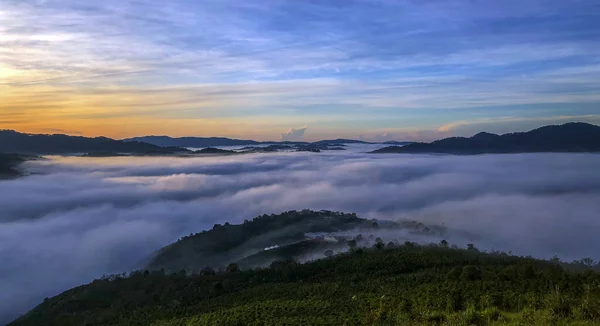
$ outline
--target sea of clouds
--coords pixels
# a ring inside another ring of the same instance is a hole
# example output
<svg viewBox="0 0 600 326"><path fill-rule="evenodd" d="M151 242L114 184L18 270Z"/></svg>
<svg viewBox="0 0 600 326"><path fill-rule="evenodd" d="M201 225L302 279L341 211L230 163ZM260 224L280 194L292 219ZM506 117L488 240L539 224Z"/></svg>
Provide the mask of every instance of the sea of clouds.
<svg viewBox="0 0 600 326"><path fill-rule="evenodd" d="M341 152L251 154L215 157L134 157L100 158L54 157L26 163L24 167L31 175L0 183L0 324L14 318L48 297L106 274L128 271L135 268L155 250L184 236L226 221L234 223L260 215L295 209L326 209L357 213L360 217L386 219L408 219L464 231L478 235L477 248L510 250L518 254L548 257L555 255L567 260L585 257L600 258L600 172L600 154L525 154L464 156L391 154L387 155L367 154L364 146L350 146L350 150ZM462 239L448 239L458 243Z"/></svg>

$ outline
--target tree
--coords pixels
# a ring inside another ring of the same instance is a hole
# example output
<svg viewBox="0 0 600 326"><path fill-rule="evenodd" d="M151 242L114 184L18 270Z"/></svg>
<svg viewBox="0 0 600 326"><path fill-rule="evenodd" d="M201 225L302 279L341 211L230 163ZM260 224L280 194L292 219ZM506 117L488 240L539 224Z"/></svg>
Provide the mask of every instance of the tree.
<svg viewBox="0 0 600 326"><path fill-rule="evenodd" d="M215 271L209 266L204 266L200 271L200 275L215 275Z"/></svg>
<svg viewBox="0 0 600 326"><path fill-rule="evenodd" d="M461 279L468 281L472 281L480 279L481 275L481 274L480 270L475 266L469 265L463 267L461 275Z"/></svg>
<svg viewBox="0 0 600 326"><path fill-rule="evenodd" d="M238 265L234 263L232 263L227 266L226 270L228 273L232 273L239 272L239 270L240 270Z"/></svg>
<svg viewBox="0 0 600 326"><path fill-rule="evenodd" d="M478 249L473 245L475 244L467 244L467 249L470 250L474 251L478 251Z"/></svg>
<svg viewBox="0 0 600 326"><path fill-rule="evenodd" d="M348 245L350 249L351 250L355 250L357 247L357 241L353 239L353 240L348 241Z"/></svg>
<svg viewBox="0 0 600 326"><path fill-rule="evenodd" d="M449 245L447 241L445 239L440 241L440 246L446 248L448 248Z"/></svg>
<svg viewBox="0 0 600 326"><path fill-rule="evenodd" d="M593 259L589 257L585 257L587 258L582 258L579 262L587 267L592 267L595 263Z"/></svg>

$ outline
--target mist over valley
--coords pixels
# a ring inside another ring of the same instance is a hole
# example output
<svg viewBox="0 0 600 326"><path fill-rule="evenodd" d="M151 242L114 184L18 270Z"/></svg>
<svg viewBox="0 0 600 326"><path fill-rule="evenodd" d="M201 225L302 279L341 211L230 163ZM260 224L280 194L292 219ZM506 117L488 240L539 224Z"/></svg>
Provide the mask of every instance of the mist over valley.
<svg viewBox="0 0 600 326"><path fill-rule="evenodd" d="M543 258L557 256L566 261L588 257L597 258L600 200L600 155L548 153L462 156L417 154L377 155L365 153L385 145L347 144L346 150L317 153L297 152L200 157L108 157L104 158L51 156L23 163L20 167L28 174L23 177L0 182L0 261L0 282L2 307L0 320L7 321L26 311L45 298L104 275L143 268L159 249L183 237L214 228L215 224L241 224L258 216L305 209L337 211L356 214L359 218L395 221L399 223L421 223L425 226L442 228L445 232L413 233L387 226L383 221L377 229L349 228L335 232L331 236L373 235L385 241L435 243L444 240L462 247L472 242L481 250L500 250ZM275 237L272 243L258 243L247 252L237 251L236 261L258 253L267 247L287 244L284 238ZM307 260L322 258L324 250L320 249L302 259ZM348 250L344 243L337 251Z"/></svg>

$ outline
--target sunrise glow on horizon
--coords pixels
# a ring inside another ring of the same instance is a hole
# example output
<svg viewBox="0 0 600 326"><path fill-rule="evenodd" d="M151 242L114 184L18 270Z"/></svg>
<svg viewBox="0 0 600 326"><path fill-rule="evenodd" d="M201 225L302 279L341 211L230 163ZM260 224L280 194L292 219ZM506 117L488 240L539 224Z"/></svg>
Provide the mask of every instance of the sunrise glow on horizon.
<svg viewBox="0 0 600 326"><path fill-rule="evenodd" d="M482 130L501 133L532 129L543 125L578 121L600 124L600 2L591 0L563 1L400 1L373 0L339 1L262 0L258 1L208 0L141 1L3 0L0 4L0 128L32 133L53 133L120 138L148 135L190 136L217 136L262 140L280 140L283 134L297 129L296 139L352 138L373 141L396 140L431 140L452 135L469 136Z"/></svg>

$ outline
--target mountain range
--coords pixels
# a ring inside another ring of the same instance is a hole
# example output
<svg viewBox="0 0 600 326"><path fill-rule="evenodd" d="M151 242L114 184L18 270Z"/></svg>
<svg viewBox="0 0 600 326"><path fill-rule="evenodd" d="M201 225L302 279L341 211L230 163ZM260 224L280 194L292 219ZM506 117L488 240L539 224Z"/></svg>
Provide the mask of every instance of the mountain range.
<svg viewBox="0 0 600 326"><path fill-rule="evenodd" d="M346 144L371 144L362 140L342 139L322 140L314 142L264 142L216 137L205 138L195 137L172 138L165 136L151 136L117 140L104 137L91 138L65 135L26 134L10 130L0 130L0 153L14 153L42 155L47 154L87 154L91 156L105 156L129 154L140 155L168 155L182 153L195 153L185 148L205 148L221 146L248 146L240 152L276 152L280 150L288 150L318 152L324 150L343 150ZM385 142L393 145L376 150L370 153L435 153L458 154L509 153L544 152L600 152L600 126L584 123L567 123L562 125L545 126L526 132L519 132L500 135L482 132L470 137L450 137L429 143ZM270 145L265 148L257 145L266 145Z"/></svg>
<svg viewBox="0 0 600 326"><path fill-rule="evenodd" d="M297 141L264 141L244 140L221 137L187 137L175 138L167 136L144 136L125 139L122 141L129 142L142 142L164 147L171 146L175 147L194 148L216 147L225 146L248 146L269 144L270 145L327 145L350 144L355 143L368 144L368 142L359 140L345 139L322 140L310 143L311 142Z"/></svg>
<svg viewBox="0 0 600 326"><path fill-rule="evenodd" d="M91 138L58 134L46 135L48 134L27 134L9 130L0 130L0 153L50 154L100 153L156 154L171 154L179 152L186 152L186 149L174 147L163 147L141 142L126 142L103 137Z"/></svg>
<svg viewBox="0 0 600 326"><path fill-rule="evenodd" d="M429 143L414 143L403 146L390 146L373 151L372 153L430 153L463 154L504 153L549 152L600 152L600 126L584 123L568 123L561 125L553 125L541 127L527 132L519 132L500 135L485 132L481 132L469 138L461 137L446 138Z"/></svg>

